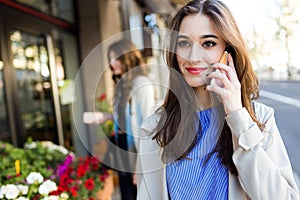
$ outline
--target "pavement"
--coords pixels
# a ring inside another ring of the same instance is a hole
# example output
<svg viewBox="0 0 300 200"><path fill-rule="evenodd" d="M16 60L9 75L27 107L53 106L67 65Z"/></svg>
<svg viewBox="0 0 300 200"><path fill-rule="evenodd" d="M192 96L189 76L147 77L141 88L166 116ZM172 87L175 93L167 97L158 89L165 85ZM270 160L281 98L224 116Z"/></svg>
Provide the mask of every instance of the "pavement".
<svg viewBox="0 0 300 200"><path fill-rule="evenodd" d="M114 191L112 196L112 200L121 200L120 189L118 185L116 185L114 189Z"/></svg>

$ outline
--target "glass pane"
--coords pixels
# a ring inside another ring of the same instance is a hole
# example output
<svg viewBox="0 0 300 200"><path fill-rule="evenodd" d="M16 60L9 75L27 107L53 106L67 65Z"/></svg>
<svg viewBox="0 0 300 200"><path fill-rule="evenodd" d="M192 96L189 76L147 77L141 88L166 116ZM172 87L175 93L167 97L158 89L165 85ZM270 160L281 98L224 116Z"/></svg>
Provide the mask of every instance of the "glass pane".
<svg viewBox="0 0 300 200"><path fill-rule="evenodd" d="M74 23L75 22L74 13L74 9L73 0L53 0L49 1L35 0L16 0L16 1L29 6L42 12L64 20L69 22Z"/></svg>
<svg viewBox="0 0 300 200"><path fill-rule="evenodd" d="M59 89L60 105L62 119L62 123L64 136L65 147L71 150L74 150L74 145L73 140L75 129L74 120L72 120L72 112L71 114L73 97L74 82L77 72L79 64L77 59L78 57L76 45L76 37L63 31L54 30L53 34L54 49L56 61L56 68L58 84Z"/></svg>
<svg viewBox="0 0 300 200"><path fill-rule="evenodd" d="M5 92L3 74L3 70L4 66L2 59L0 59L0 140L11 142L11 137L9 133L9 125L6 107L5 96Z"/></svg>
<svg viewBox="0 0 300 200"><path fill-rule="evenodd" d="M48 54L44 37L23 32L17 30L13 30L10 35L11 47L13 58L13 64L15 68L18 90L18 97L20 108L21 118L22 116L23 136L25 139L30 136L36 140L50 140L57 143L57 132L52 93L50 71L48 63Z"/></svg>

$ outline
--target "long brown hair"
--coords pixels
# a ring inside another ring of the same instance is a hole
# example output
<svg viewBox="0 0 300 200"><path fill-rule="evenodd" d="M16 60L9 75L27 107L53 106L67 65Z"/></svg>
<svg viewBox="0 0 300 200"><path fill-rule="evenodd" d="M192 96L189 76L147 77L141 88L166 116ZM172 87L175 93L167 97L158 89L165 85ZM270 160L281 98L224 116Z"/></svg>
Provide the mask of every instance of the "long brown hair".
<svg viewBox="0 0 300 200"><path fill-rule="evenodd" d="M248 55L246 46L235 20L227 6L222 2L218 0L195 0L188 3L177 12L171 23L169 28L171 29L169 47L166 53L167 63L171 71L175 71L180 72L176 56L176 38L182 21L185 16L201 13L209 17L219 34L225 41L231 52L234 62L238 78L241 84L241 96L243 106L247 109L250 114L252 119L263 129L263 125L256 119L251 101L259 97L258 80L253 69ZM154 137L161 147L165 147L162 154L162 161L167 162L173 159L178 160L178 159L187 158L187 154L192 150L196 143L197 136L196 132L201 128L201 124L195 127L195 121L200 121L197 112L197 105L194 94L189 90L186 90L187 87L185 81L178 81L178 76L174 73L170 73L170 86L164 103L162 107L165 114L163 118L159 123L156 135ZM233 163L232 159L233 149L231 131L225 120L222 131L215 148L213 152L217 152L218 156L225 167L232 173L237 174L237 170ZM187 147L182 155L174 155L174 149L180 145L172 144L177 142L188 141L190 145ZM190 102L190 105L183 105L184 109L182 107L182 101L179 105L178 96L176 93L180 93L184 98L184 102ZM192 122L186 125L182 122ZM188 111L181 112L185 109L188 109ZM178 83L182 83L179 87ZM183 120L179 118L184 118Z"/></svg>
<svg viewBox="0 0 300 200"><path fill-rule="evenodd" d="M122 75L126 73L126 76L121 78L124 83L123 89L125 89L124 94L127 100L128 100L129 96L129 92L131 91L132 87L132 80L136 77L142 75L142 76L146 76L147 75L147 71L144 60L140 51L132 42L126 39L122 39L113 43L108 47L107 56L107 57L110 63L111 61L109 56L110 52L114 52L117 56L116 60L117 59L121 62L122 74ZM121 77L119 76L113 75L112 78L113 79L116 84ZM109 66L112 69L111 63Z"/></svg>

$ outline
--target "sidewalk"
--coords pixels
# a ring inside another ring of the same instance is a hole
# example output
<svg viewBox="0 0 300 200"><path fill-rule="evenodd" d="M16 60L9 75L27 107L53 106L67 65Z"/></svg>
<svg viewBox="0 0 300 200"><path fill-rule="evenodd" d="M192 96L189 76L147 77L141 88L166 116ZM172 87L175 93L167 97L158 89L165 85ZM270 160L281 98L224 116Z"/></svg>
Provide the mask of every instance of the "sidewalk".
<svg viewBox="0 0 300 200"><path fill-rule="evenodd" d="M120 189L118 185L116 186L115 186L113 195L112 196L112 200L121 200L120 191Z"/></svg>

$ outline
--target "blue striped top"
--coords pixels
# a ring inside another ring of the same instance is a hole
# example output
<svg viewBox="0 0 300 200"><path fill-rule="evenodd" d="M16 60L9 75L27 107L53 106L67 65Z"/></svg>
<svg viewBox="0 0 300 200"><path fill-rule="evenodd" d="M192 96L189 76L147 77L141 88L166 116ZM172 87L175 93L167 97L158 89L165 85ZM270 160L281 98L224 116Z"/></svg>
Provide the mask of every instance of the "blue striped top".
<svg viewBox="0 0 300 200"><path fill-rule="evenodd" d="M193 150L188 154L188 158L173 162L167 165L166 170L166 178L169 195L171 200L205 200L209 199L218 200L223 200L228 199L228 170L222 165L220 160L215 152L208 161L204 165L207 153L211 152L215 146L219 132L216 117L216 110L212 108L199 112L199 116L202 129L202 134Z"/></svg>

